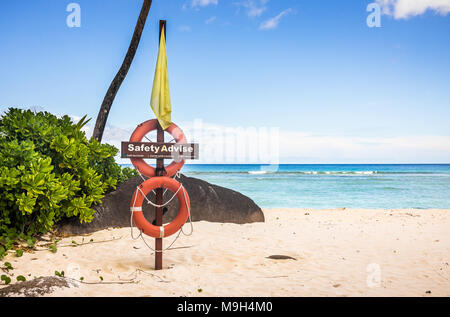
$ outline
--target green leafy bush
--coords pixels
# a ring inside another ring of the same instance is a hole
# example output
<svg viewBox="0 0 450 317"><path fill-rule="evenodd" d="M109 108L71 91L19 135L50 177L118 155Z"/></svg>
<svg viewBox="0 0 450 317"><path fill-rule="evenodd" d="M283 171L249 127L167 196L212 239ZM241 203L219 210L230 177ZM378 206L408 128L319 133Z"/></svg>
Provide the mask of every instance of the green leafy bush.
<svg viewBox="0 0 450 317"><path fill-rule="evenodd" d="M132 169L123 169L115 162L114 157L118 151L113 145L101 144L95 140L88 140L82 128L87 122L84 117L75 125L67 115L59 118L47 112L39 112L10 108L0 119L0 258L19 239L29 242L36 235L52 229L53 225L65 217L78 217L81 223L92 221L94 211L91 206L100 202L107 192L115 189L116 185L136 174Z"/></svg>

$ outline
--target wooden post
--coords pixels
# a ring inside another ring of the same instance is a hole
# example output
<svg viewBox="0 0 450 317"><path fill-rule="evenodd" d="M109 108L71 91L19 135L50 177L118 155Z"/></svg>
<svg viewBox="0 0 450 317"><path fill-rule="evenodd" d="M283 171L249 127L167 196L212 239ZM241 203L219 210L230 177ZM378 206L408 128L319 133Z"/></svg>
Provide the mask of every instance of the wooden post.
<svg viewBox="0 0 450 317"><path fill-rule="evenodd" d="M155 270L162 270L162 248L163 238L155 238ZM155 217L156 221L155 222L156 226L163 226L163 212L161 207L155 207L156 216ZM164 159L157 159L157 176L164 176ZM163 189L159 188L155 190L156 196L156 205L163 205ZM157 137L157 142L164 143L164 132L158 122Z"/></svg>
<svg viewBox="0 0 450 317"><path fill-rule="evenodd" d="M163 266L162 263L162 252L163 238L155 238L155 270L161 270ZM163 212L162 208L155 207L155 220L156 226L163 226ZM156 166L157 176L164 176L164 159L157 159ZM163 205L163 188L159 188L155 190L156 196L156 205ZM158 122L157 129L157 143L164 143L164 131ZM159 33L159 40L161 36L162 27L164 26L164 31L166 28L166 20L160 20Z"/></svg>

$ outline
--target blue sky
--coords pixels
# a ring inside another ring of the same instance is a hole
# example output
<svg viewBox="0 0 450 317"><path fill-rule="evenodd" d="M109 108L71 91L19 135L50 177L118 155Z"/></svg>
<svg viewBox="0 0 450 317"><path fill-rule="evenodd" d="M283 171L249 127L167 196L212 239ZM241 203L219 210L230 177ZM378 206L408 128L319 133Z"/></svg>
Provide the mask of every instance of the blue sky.
<svg viewBox="0 0 450 317"><path fill-rule="evenodd" d="M278 127L282 138L291 139L297 150L293 149L285 142L280 145L281 162L314 163L398 163L409 162L450 163L450 13L450 2L430 0L408 5L407 0L378 0L382 10L381 27L368 28L366 6L373 1L257 0L154 0L135 60L115 100L108 122L111 131L117 128L124 133L141 122L153 117L149 104L157 52L158 19L168 19L167 43L173 122L188 124L197 119L216 127ZM80 117L86 114L95 120L106 90L121 64L130 40L142 2L133 0L80 0L76 1L54 0L15 1L3 0L0 4L0 111L12 106L24 108L35 107L55 113ZM81 6L81 28L68 28L66 7L73 1ZM104 135L106 141L115 137Z"/></svg>

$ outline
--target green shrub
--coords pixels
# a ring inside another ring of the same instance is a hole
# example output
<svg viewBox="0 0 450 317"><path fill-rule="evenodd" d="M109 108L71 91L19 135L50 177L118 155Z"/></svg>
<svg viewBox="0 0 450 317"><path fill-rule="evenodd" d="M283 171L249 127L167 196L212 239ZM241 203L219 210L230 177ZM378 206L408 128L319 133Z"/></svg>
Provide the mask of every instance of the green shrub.
<svg viewBox="0 0 450 317"><path fill-rule="evenodd" d="M10 108L0 119L0 258L19 239L29 241L34 236L52 229L54 224L66 217L78 217L81 223L92 221L94 211L91 206L100 202L107 192L115 189L116 185L136 174L132 169L123 169L115 162L114 157L118 151L113 145L101 144L95 140L88 140L82 128L87 122L84 117L75 125L67 115L59 118L47 112L35 113L29 110Z"/></svg>

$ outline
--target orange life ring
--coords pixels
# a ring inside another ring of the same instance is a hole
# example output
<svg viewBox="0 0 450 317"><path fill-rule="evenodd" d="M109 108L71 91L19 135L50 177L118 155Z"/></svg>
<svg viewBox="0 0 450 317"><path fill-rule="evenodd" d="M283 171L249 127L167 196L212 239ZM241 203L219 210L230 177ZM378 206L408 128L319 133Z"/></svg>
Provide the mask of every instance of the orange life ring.
<svg viewBox="0 0 450 317"><path fill-rule="evenodd" d="M131 209L133 221L137 227L145 234L155 238L160 238L167 237L177 232L186 222L189 216L190 202L188 194L179 182L172 178L168 177L153 177L140 184L133 194L131 204ZM142 206L144 198L148 193L157 188L166 188L175 193L179 203L179 210L177 215L171 223L163 226L156 226L148 222L143 215Z"/></svg>
<svg viewBox="0 0 450 317"><path fill-rule="evenodd" d="M130 138L130 142L142 142L142 140L146 134L157 129L157 119L152 119L140 124L135 130ZM150 177L156 176L156 169L148 164L141 158L130 158L133 165L139 172L145 176ZM187 142L183 132L176 124L172 123L165 131L170 133L177 143L182 144L186 144ZM183 166L186 160L180 160L179 162L174 161L165 168L168 177L175 175Z"/></svg>

